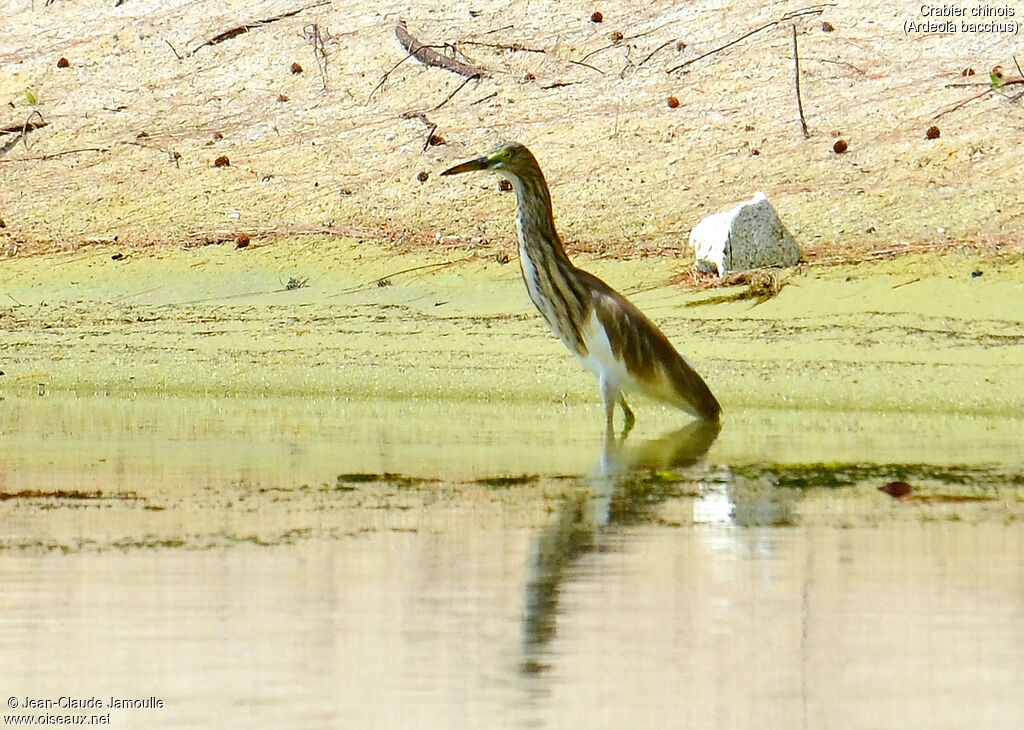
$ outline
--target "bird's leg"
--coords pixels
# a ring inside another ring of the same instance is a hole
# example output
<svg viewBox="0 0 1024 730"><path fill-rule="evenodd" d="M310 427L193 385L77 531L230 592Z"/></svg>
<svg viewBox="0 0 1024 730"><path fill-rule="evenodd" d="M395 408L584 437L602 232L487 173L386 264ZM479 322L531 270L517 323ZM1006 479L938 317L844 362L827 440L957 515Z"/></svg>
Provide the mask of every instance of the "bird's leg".
<svg viewBox="0 0 1024 730"><path fill-rule="evenodd" d="M626 437L631 431L635 424L636 419L634 413L628 405L623 395L620 392L619 400L624 416L624 426L622 434L622 440L624 441Z"/></svg>
<svg viewBox="0 0 1024 730"><path fill-rule="evenodd" d="M600 380L600 386L606 421L605 437L606 443L610 441L614 443L614 410L616 402L621 396L620 391L606 378L602 377Z"/></svg>

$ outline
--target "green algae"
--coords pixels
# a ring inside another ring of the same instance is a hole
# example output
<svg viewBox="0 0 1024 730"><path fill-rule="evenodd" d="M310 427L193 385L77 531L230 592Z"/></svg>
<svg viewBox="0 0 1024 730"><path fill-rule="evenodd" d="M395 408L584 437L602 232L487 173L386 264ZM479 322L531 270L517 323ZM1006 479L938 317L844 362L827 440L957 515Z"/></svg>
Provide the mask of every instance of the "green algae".
<svg viewBox="0 0 1024 730"><path fill-rule="evenodd" d="M501 402L598 401L596 385L546 330L525 295L516 266L471 254L394 254L368 244L298 239L267 247L165 249L112 262L108 250L90 249L74 254L8 259L0 269L0 396L51 391L121 395L289 396ZM817 267L793 274L779 295L761 304L728 302L692 308L685 305L718 296L666 284L681 265L671 258L580 262L628 294L702 370L728 411L743 407L1015 415L1024 410L1024 325L1017 310L1024 299L1024 268L1018 255L992 257L936 256L840 267ZM285 283L300 272L308 286L289 291ZM972 279L970 271L982 268L986 276Z"/></svg>

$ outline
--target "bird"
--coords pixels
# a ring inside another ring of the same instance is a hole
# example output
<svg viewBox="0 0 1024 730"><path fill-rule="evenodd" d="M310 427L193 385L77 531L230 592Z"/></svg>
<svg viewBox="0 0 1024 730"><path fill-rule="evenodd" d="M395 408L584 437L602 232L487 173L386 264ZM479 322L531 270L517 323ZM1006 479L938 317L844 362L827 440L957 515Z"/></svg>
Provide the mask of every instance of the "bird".
<svg viewBox="0 0 1024 730"><path fill-rule="evenodd" d="M614 410L620 405L624 419L622 440L635 425L635 415L625 399L625 393L639 392L679 408L704 421L719 422L721 405L691 362L677 351L663 332L631 302L598 277L575 266L568 257L555 226L550 192L540 165L527 147L512 141L483 156L450 167L440 174L446 176L478 171L492 171L510 182L517 196L516 219L520 267L530 299L553 332L599 381L607 438L614 438Z"/></svg>

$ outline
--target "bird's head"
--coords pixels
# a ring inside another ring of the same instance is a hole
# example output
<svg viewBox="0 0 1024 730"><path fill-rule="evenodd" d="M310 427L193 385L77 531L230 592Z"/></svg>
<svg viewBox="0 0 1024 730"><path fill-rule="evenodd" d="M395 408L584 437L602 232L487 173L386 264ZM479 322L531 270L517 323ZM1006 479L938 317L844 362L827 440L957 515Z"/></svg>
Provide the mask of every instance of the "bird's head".
<svg viewBox="0 0 1024 730"><path fill-rule="evenodd" d="M510 143L502 146L487 155L456 165L444 171L440 175L451 175L474 171L485 170L493 171L509 179L523 178L536 171L539 172L539 167L532 153L524 146L518 143Z"/></svg>

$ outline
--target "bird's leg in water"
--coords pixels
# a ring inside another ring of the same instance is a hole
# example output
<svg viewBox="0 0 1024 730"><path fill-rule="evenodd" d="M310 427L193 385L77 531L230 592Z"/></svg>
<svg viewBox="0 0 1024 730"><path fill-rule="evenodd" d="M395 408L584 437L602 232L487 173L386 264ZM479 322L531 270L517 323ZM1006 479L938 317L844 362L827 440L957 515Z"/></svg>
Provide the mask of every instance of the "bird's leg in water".
<svg viewBox="0 0 1024 730"><path fill-rule="evenodd" d="M600 381L600 386L606 422L605 437L606 443L610 441L614 444L614 409L617 401L622 397L620 391L605 378L601 376Z"/></svg>
<svg viewBox="0 0 1024 730"><path fill-rule="evenodd" d="M601 377L600 384L606 422L605 437L606 442L615 442L614 419L615 404L621 405L624 417L624 425L619 443L623 443L635 424L635 415L628 405L621 391L607 379Z"/></svg>
<svg viewBox="0 0 1024 730"><path fill-rule="evenodd" d="M636 420L633 412L627 403L623 395L620 394L619 400L624 416L624 426L622 434L623 443L633 428Z"/></svg>

